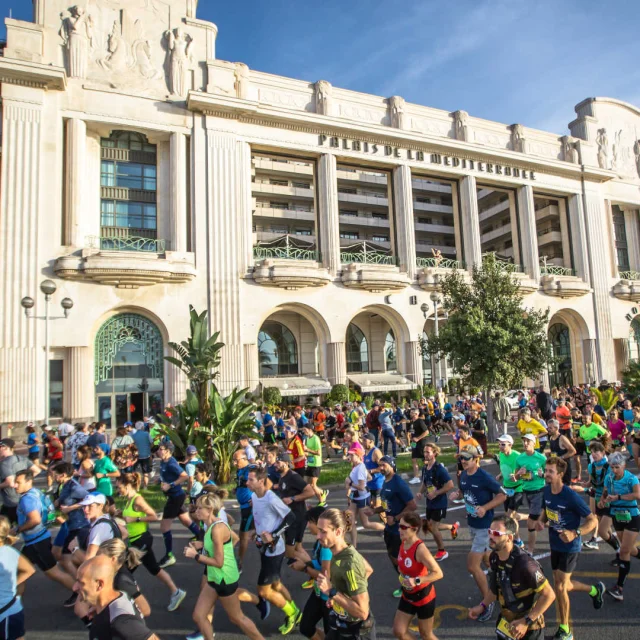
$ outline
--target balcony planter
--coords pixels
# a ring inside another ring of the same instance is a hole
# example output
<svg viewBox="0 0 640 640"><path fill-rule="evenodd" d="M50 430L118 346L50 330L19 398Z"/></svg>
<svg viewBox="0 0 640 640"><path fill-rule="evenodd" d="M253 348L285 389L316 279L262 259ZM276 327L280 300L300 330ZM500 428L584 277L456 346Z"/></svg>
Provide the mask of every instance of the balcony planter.
<svg viewBox="0 0 640 640"><path fill-rule="evenodd" d="M287 290L295 290L307 287L322 287L330 282L331 278L327 270L321 266L318 262L306 260L284 259L269 258L260 260L255 264L252 276L255 282L264 286L278 287Z"/></svg>
<svg viewBox="0 0 640 640"><path fill-rule="evenodd" d="M406 274L400 272L398 268L392 265L359 263L354 262L349 264L343 265L342 276L342 282L345 287L366 290L373 293L389 291L400 291L407 287L410 283Z"/></svg>
<svg viewBox="0 0 640 640"><path fill-rule="evenodd" d="M540 285L541 292L550 296L565 298L570 298L583 296L590 292L590 286L577 276L563 275L547 274L541 276Z"/></svg>

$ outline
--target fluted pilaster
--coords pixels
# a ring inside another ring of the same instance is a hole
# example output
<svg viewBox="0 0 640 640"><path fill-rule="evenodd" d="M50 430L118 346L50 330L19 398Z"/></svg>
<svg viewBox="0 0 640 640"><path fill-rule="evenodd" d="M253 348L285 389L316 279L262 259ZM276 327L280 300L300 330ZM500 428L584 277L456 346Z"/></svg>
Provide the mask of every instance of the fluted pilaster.
<svg viewBox="0 0 640 640"><path fill-rule="evenodd" d="M467 268L471 269L475 265L480 265L482 259L481 254L480 231L476 181L474 176L466 176L461 179L459 184L460 188L460 195L462 226L462 232L464 247L464 258Z"/></svg>
<svg viewBox="0 0 640 640"><path fill-rule="evenodd" d="M346 351L344 342L334 342L332 343L327 343L327 376L329 381L332 386L336 384L347 384Z"/></svg>
<svg viewBox="0 0 640 640"><path fill-rule="evenodd" d="M337 185L337 167L335 155L329 154L323 154L320 158L318 165L318 190L319 196L318 221L320 233L320 248L322 255L322 263L329 271L332 276L336 276L340 268L339 217L339 211Z"/></svg>
<svg viewBox="0 0 640 640"><path fill-rule="evenodd" d="M165 403L174 406L182 402L186 399L186 392L189 387L189 382L187 377L183 371L171 363L165 361L164 371L165 387L164 393ZM176 355L170 348L165 351L166 355Z"/></svg>
<svg viewBox="0 0 640 640"><path fill-rule="evenodd" d="M173 251L183 252L187 250L187 192L186 137L183 133L173 132L170 139L170 180L171 184L170 195L170 246Z"/></svg>
<svg viewBox="0 0 640 640"><path fill-rule="evenodd" d="M420 353L419 345L419 341L410 341L405 343L405 353L406 371L405 376L412 384L421 385L423 380L422 361L422 357Z"/></svg>
<svg viewBox="0 0 640 640"><path fill-rule="evenodd" d="M568 198L569 210L569 218L573 251L573 265L577 276L586 282L590 282L590 271L583 201L581 195L573 195Z"/></svg>
<svg viewBox="0 0 640 640"><path fill-rule="evenodd" d="M520 227L521 231L520 236L521 244L520 249L522 264L523 268L530 278L536 282L540 280L540 272L535 211L532 185L525 185L517 189L518 210L520 221Z"/></svg>
<svg viewBox="0 0 640 640"><path fill-rule="evenodd" d="M3 85L0 224L0 306L2 310L2 326L0 330L0 422L18 422L44 418L44 402L40 390L44 381L44 356L41 322L26 319L20 304L21 298L30 294L36 301L33 315L42 315L44 302L38 290L40 265L35 258L39 254L38 219L40 203L41 106L8 98L3 90L10 85Z"/></svg>
<svg viewBox="0 0 640 640"><path fill-rule="evenodd" d="M255 393L259 384L259 357L257 343L243 344L244 353L245 383L251 393Z"/></svg>
<svg viewBox="0 0 640 640"><path fill-rule="evenodd" d="M415 280L416 272L416 257L413 196L410 168L406 165L400 165L393 171L394 189L396 236L398 241L398 250L399 264L401 271L405 271L411 280Z"/></svg>
<svg viewBox="0 0 640 640"><path fill-rule="evenodd" d="M93 421L95 414L94 358L93 353L93 347L67 347L65 361L63 401L63 412L65 416L70 418L72 423Z"/></svg>
<svg viewBox="0 0 640 640"><path fill-rule="evenodd" d="M83 199L86 188L84 177L86 170L86 124L83 120L72 118L66 121L66 152L65 165L66 169L65 176L65 222L64 226L65 244L76 247L85 245L85 239L82 230L82 218L85 213Z"/></svg>

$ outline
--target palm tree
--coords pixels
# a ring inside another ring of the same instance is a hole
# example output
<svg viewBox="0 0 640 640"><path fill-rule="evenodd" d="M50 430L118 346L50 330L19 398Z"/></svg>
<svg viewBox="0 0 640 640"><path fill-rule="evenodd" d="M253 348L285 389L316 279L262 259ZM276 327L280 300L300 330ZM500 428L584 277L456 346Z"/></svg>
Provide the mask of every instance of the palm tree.
<svg viewBox="0 0 640 640"><path fill-rule="evenodd" d="M169 342L169 346L178 354L179 358L166 356L165 359L181 369L186 375L190 382L191 389L198 398L199 414L201 419L208 415L209 409L209 385L218 375L217 369L221 360L220 352L225 343L218 342L219 331L209 337L209 332L206 309L199 315L190 304L190 337L181 343Z"/></svg>

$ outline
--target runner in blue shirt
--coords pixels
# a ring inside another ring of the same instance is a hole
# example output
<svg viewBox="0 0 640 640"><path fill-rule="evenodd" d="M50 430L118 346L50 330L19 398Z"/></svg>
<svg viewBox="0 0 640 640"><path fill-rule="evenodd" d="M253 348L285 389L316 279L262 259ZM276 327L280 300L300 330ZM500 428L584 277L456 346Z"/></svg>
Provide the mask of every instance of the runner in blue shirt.
<svg viewBox="0 0 640 640"><path fill-rule="evenodd" d="M451 495L451 499L463 499L466 507L468 525L472 540L472 544L467 560L467 566L475 581L481 593L483 599L489 596L489 586L482 567L482 561L489 548L489 539L488 528L492 521L495 508L506 501L507 496L503 489L494 477L479 467L481 453L473 444L462 447L458 456L463 469L459 479L459 491ZM488 621L492 617L495 606L493 601L477 619L481 622Z"/></svg>
<svg viewBox="0 0 640 640"><path fill-rule="evenodd" d="M37 436L35 427L31 425L26 427L27 439L25 443L28 447L28 458L33 462L38 461L40 449L39 444L39 440Z"/></svg>
<svg viewBox="0 0 640 640"><path fill-rule="evenodd" d="M236 487L234 491L236 499L240 508L241 518L239 533L238 558L238 568L242 572L242 563L255 527L252 510L252 505L251 498L253 494L251 490L247 487L247 482L250 471L256 469L256 465L250 465L244 449L240 449L233 454L233 463L236 469Z"/></svg>
<svg viewBox="0 0 640 640"><path fill-rule="evenodd" d="M603 605L603 596L606 589L602 581L590 586L572 579L572 574L575 570L582 545L581 536L592 532L597 526L597 517L591 511L589 507L577 493L562 483L567 464L564 459L554 456L546 462L545 477L547 484L544 489L543 500L543 512L536 524L537 531L543 530L545 521L549 527L549 540L551 551L551 566L553 571L554 587L556 595L556 607L559 627L554 637L555 640L573 640L573 634L570 628L570 607L569 592L576 591L588 593L591 598L595 609L600 609ZM584 525L580 525L582 518L586 519Z"/></svg>
<svg viewBox="0 0 640 640"><path fill-rule="evenodd" d="M623 601L623 586L631 568L630 558L633 556L640 559L640 555L635 543L640 531L640 511L637 504L640 499L640 483L637 477L625 469L626 463L625 457L619 452L615 452L609 457L610 473L605 477L603 494L600 503L609 506L611 518L621 544L618 554L618 579L616 585L607 589L608 593L618 601Z"/></svg>

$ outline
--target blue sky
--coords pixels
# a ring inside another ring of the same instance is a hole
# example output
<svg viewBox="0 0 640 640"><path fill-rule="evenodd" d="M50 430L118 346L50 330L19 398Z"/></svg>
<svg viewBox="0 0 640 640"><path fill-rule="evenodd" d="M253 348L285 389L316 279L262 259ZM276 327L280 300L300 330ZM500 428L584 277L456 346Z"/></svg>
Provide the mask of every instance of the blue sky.
<svg viewBox="0 0 640 640"><path fill-rule="evenodd" d="M218 26L217 57L247 63L250 67L266 72L313 81L324 78L337 86L384 96L401 95L408 101L448 110L464 109L472 115L510 124L515 122L563 134L578 102L589 96L611 96L640 106L640 2L633 0L201 0L197 17L215 22ZM7 16L11 7L14 18L31 19L30 0L0 0L0 15Z"/></svg>

